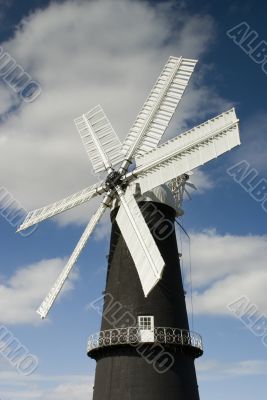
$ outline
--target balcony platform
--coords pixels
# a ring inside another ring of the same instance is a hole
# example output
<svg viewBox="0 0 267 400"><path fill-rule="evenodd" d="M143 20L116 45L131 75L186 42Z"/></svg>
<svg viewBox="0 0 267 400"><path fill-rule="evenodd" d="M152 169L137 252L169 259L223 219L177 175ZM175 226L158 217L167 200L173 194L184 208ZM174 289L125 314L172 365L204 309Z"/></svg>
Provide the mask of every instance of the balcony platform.
<svg viewBox="0 0 267 400"><path fill-rule="evenodd" d="M110 349L114 349L115 346L130 346L134 347L141 346L145 344L153 346L157 345L161 345L171 351L176 351L177 348L191 354L195 358L200 357L203 353L203 349L202 338L198 333L177 328L165 327L154 327L154 343L146 342L142 339L139 327L129 327L127 328L120 328L102 331L99 332L90 336L88 341L87 354L92 358L96 358L98 352Z"/></svg>

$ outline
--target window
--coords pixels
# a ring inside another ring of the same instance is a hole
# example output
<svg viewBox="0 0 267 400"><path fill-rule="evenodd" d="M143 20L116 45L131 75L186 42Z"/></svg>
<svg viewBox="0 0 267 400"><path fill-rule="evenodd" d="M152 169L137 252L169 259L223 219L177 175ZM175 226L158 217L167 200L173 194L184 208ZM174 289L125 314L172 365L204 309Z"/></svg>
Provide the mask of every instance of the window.
<svg viewBox="0 0 267 400"><path fill-rule="evenodd" d="M140 337L140 341L144 343L149 343L154 342L154 316L139 316L138 319L138 324Z"/></svg>
<svg viewBox="0 0 267 400"><path fill-rule="evenodd" d="M154 328L154 317L152 316L140 316L138 317L138 321L139 329L142 330L153 330Z"/></svg>

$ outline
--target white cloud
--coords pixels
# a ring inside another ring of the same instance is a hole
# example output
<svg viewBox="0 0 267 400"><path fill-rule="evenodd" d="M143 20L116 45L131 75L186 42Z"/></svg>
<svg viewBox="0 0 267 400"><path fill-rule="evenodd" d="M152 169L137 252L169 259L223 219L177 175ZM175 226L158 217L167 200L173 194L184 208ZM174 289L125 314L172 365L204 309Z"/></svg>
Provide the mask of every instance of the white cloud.
<svg viewBox="0 0 267 400"><path fill-rule="evenodd" d="M183 7L174 13L171 3L152 5L147 2L124 0L86 2L86 1L64 1L60 4L53 3L44 10L39 10L24 20L13 38L2 45L30 75L42 85L42 93L34 103L22 105L1 127L0 139L1 163L1 182L26 209L37 208L60 199L93 183L96 179L92 172L86 155L72 121L72 119L100 102L104 108L122 140L124 137L167 58L171 55L180 55L197 58L207 51L214 38L214 23L210 16L188 15ZM220 112L228 106L228 102L216 95L214 88L201 87L202 75L200 64L200 74L192 83L180 107L180 112L166 137L176 135L180 129L187 127L187 120L203 118L212 112ZM60 221L68 222L86 222L93 207L85 210L80 208L63 216Z"/></svg>
<svg viewBox="0 0 267 400"><path fill-rule="evenodd" d="M194 173L190 177L189 182L190 182L196 186L196 190L191 188L188 186L186 187L189 192L193 195L200 194L204 193L207 190L212 189L214 185L209 175L198 169L197 169L193 171Z"/></svg>
<svg viewBox="0 0 267 400"><path fill-rule="evenodd" d="M36 397L36 399L45 400L88 400L92 399L93 393L93 379L86 376L74 377L74 379L70 376L63 379L59 376L58 382L63 381L50 390L45 389L41 390L41 393L39 397Z"/></svg>
<svg viewBox="0 0 267 400"><path fill-rule="evenodd" d="M106 213L105 215L99 223L95 231L94 238L96 240L100 240L107 239L110 237L111 227L110 217L109 213Z"/></svg>
<svg viewBox="0 0 267 400"><path fill-rule="evenodd" d="M40 319L36 312L36 310L54 283L58 275L61 271L65 264L65 260L58 258L54 258L56 259L44 260L36 263L19 269L8 279L1 279L0 288L0 295L1 299L0 306L0 322L4 324L12 324L31 323L36 324L40 322ZM72 280L77 275L72 275L72 279L67 282L63 291L70 290L72 287Z"/></svg>
<svg viewBox="0 0 267 400"><path fill-rule="evenodd" d="M87 400L91 398L92 398L92 387L91 387L86 383L73 384L69 383L64 383L66 384L61 384L57 386L54 390L52 390L40 397L40 399L47 400L63 400L67 399L72 400Z"/></svg>
<svg viewBox="0 0 267 400"><path fill-rule="evenodd" d="M51 376L35 374L27 377L27 379L12 371L4 371L0 373L1 381L5 383L0 395L11 400L25 400L29 399L38 400L88 400L92 399L94 378L92 376L80 375L75 375Z"/></svg>
<svg viewBox="0 0 267 400"><path fill-rule="evenodd" d="M18 102L16 96L9 87L8 87L3 84L1 84L0 87L0 115L4 114L9 111L10 107ZM1 140L3 140L4 136L1 136Z"/></svg>
<svg viewBox="0 0 267 400"><path fill-rule="evenodd" d="M256 375L266 375L267 371L267 362L262 360L246 360L234 362L223 362L216 360L211 360L197 359L196 362L196 368L198 376L199 381L219 380L240 377L246 377Z"/></svg>
<svg viewBox="0 0 267 400"><path fill-rule="evenodd" d="M267 258L267 236L237 236L228 234L222 235L211 229L200 233L191 233L192 271L192 276L194 296L194 308L196 313L219 315L232 314L227 308L227 304L231 303L243 296L247 296L251 302L257 305L259 313L267 313L265 293L265 289L267 278L266 264ZM188 255L184 247L183 255L185 262L188 266ZM189 274L187 278L187 284L189 281Z"/></svg>

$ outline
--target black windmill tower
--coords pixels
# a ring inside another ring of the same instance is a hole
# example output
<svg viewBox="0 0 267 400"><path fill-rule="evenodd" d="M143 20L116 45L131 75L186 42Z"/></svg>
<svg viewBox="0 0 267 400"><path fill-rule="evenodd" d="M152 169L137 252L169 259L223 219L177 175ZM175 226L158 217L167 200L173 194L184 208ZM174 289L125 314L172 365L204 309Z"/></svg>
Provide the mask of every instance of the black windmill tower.
<svg viewBox="0 0 267 400"><path fill-rule="evenodd" d="M97 361L93 400L161 400L165 398L172 400L199 400L194 360L203 353L201 338L197 333L190 332L187 314L174 226L175 219L181 212L180 207L189 172L240 144L238 124L234 108L158 146L181 98L196 64L196 60L170 57L122 145L100 105L76 119L75 123L96 173L106 171L108 175L105 180L53 204L29 213L19 230L25 229L39 222L85 202L98 195L104 195L103 201L89 222L67 264L38 310L41 317L45 318L66 280L83 248L106 209L111 208L112 228L101 332L89 337L88 355ZM129 166L135 159L135 168L129 172ZM97 301L91 305L98 307ZM119 169L113 169L119 163Z"/></svg>

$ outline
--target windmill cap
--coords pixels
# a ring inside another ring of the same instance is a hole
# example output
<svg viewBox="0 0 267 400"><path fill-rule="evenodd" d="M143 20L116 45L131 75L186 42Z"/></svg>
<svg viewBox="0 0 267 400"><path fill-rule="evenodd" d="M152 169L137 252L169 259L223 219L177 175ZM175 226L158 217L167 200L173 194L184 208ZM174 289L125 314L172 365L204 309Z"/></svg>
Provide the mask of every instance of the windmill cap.
<svg viewBox="0 0 267 400"><path fill-rule="evenodd" d="M168 186L164 184L157 187L145 193L139 199L138 197L138 202L143 201L150 201L167 205L175 210L176 210L175 200L173 195L172 192Z"/></svg>
<svg viewBox="0 0 267 400"><path fill-rule="evenodd" d="M163 184L147 192L140 196L140 195L136 197L137 202L152 202L157 203L164 204L170 207L176 211L176 209L175 200L171 190L170 189L166 184ZM112 205L112 209L117 208L120 204L119 200L117 199L115 200L114 200Z"/></svg>

